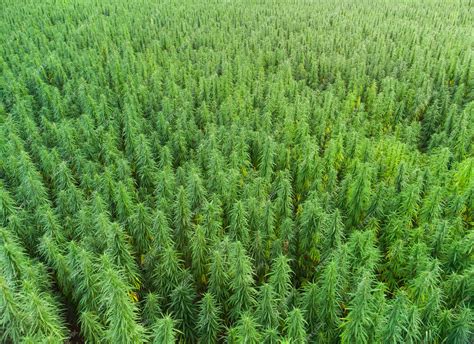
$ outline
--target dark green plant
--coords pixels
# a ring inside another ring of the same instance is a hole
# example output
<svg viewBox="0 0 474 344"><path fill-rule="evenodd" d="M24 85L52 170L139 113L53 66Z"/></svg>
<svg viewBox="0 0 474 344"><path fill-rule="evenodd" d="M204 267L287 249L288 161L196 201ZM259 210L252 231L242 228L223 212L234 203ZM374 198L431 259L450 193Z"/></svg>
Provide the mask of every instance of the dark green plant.
<svg viewBox="0 0 474 344"><path fill-rule="evenodd" d="M218 339L219 334L221 327L221 310L214 296L210 293L205 293L200 302L199 310L199 314L197 324L197 331L200 342L205 343L216 343Z"/></svg>
<svg viewBox="0 0 474 344"><path fill-rule="evenodd" d="M233 244L230 258L229 285L231 291L228 302L230 319L236 321L242 313L249 310L255 303L255 297L256 291L254 287L254 282L252 266L251 262L241 242L238 241Z"/></svg>
<svg viewBox="0 0 474 344"><path fill-rule="evenodd" d="M177 331L175 327L175 320L169 315L165 315L165 316L156 320L153 326L153 343L160 344L172 344L176 343L177 337Z"/></svg>
<svg viewBox="0 0 474 344"><path fill-rule="evenodd" d="M279 309L284 317L286 311L288 300L290 295L291 287L292 270L289 264L291 260L284 255L281 255L273 260L271 271L269 275L269 284L272 288L278 301Z"/></svg>
<svg viewBox="0 0 474 344"><path fill-rule="evenodd" d="M260 325L265 329L272 328L278 328L280 324L280 320L278 308L278 300L273 288L270 284L264 284L260 287L259 296L257 302L257 307L255 312L255 316Z"/></svg>
<svg viewBox="0 0 474 344"><path fill-rule="evenodd" d="M194 330L198 314L195 302L196 296L196 291L189 281L185 280L177 285L170 295L170 311L177 320L177 327L180 331L179 336L182 340L191 341L195 340L196 336L196 332Z"/></svg>
<svg viewBox="0 0 474 344"><path fill-rule="evenodd" d="M235 328L235 333L236 331L235 337L238 343L256 344L260 343L262 337L257 323L253 317L248 313L244 312L238 322Z"/></svg>
<svg viewBox="0 0 474 344"><path fill-rule="evenodd" d="M298 308L295 308L289 312L287 318L285 322L285 331L290 342L293 343L303 344L307 342L306 328L306 323L303 317L302 311Z"/></svg>

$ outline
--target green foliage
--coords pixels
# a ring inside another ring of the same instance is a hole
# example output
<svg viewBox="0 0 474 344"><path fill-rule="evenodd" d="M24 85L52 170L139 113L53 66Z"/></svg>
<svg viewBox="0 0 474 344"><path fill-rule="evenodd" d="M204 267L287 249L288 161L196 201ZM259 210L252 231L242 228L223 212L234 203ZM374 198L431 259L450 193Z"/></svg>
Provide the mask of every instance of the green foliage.
<svg viewBox="0 0 474 344"><path fill-rule="evenodd" d="M246 247L249 241L249 234L247 214L242 201L237 201L234 205L231 211L230 216L230 226L229 230L234 240L239 241Z"/></svg>
<svg viewBox="0 0 474 344"><path fill-rule="evenodd" d="M128 1L122 0L40 1L2 1L0 16L0 291L0 343L59 343L70 341L125 343L473 343L474 135L474 79L471 36L474 23L469 1L274 1Z"/></svg>
<svg viewBox="0 0 474 344"><path fill-rule="evenodd" d="M262 342L266 344L273 344L280 343L280 336L278 330L277 330L273 328L268 328L262 333L263 338Z"/></svg>
<svg viewBox="0 0 474 344"><path fill-rule="evenodd" d="M205 285L207 282L208 266L209 250L207 246L206 238L204 228L200 226L197 226L192 237L191 244L192 268L194 275L196 281L198 285Z"/></svg>
<svg viewBox="0 0 474 344"><path fill-rule="evenodd" d="M357 163L356 166L355 171L350 178L349 188L348 186L346 204L348 215L349 225L356 226L363 220L366 215L368 209L371 196L371 187L370 183L371 177L371 171L367 164Z"/></svg>
<svg viewBox="0 0 474 344"><path fill-rule="evenodd" d="M181 261L179 258L177 253L173 247L165 247L158 258L158 263L155 268L154 273L154 284L159 295L164 298L169 298L172 291L178 284L183 270L181 265Z"/></svg>
<svg viewBox="0 0 474 344"><path fill-rule="evenodd" d="M251 262L244 248L240 241L236 241L232 246L230 261L229 281L231 293L228 301L229 307L229 315L234 321L238 319L241 314L254 306L256 290L254 288L254 283L253 272Z"/></svg>
<svg viewBox="0 0 474 344"><path fill-rule="evenodd" d="M175 322L170 315L165 315L165 316L156 320L153 327L153 344L172 344L176 343L177 336L177 331L175 328Z"/></svg>
<svg viewBox="0 0 474 344"><path fill-rule="evenodd" d="M92 312L86 311L82 312L79 320L80 322L82 334L87 342L92 344L96 343L100 343L103 338L105 338L105 332L103 327L98 316Z"/></svg>
<svg viewBox="0 0 474 344"><path fill-rule="evenodd" d="M144 295L142 316L145 324L148 325L154 324L155 321L161 317L162 311L160 305L160 298L156 293L150 292Z"/></svg>
<svg viewBox="0 0 474 344"><path fill-rule="evenodd" d="M388 343L412 343L419 340L419 332L414 330L419 328L419 319L416 315L412 313L414 306L410 304L410 302L406 294L403 290L400 290L392 301L388 308L387 322L384 329L383 329L381 338Z"/></svg>
<svg viewBox="0 0 474 344"><path fill-rule="evenodd" d="M288 316L285 322L285 328L287 336L291 343L303 344L307 342L306 330L305 329L306 326L302 311L298 308L294 308L293 310L288 313Z"/></svg>
<svg viewBox="0 0 474 344"><path fill-rule="evenodd" d="M281 255L273 260L271 271L269 275L269 284L272 288L278 301L279 307L283 315L286 311L286 305L288 304L291 288L292 271L290 265L289 266L290 261L285 255Z"/></svg>
<svg viewBox="0 0 474 344"><path fill-rule="evenodd" d="M237 342L240 343L256 344L260 343L261 339L261 334L259 330L259 327L254 318L248 313L244 312L238 322L235 328L235 337Z"/></svg>
<svg viewBox="0 0 474 344"><path fill-rule="evenodd" d="M25 325L22 319L23 315L22 305L14 298L14 291L8 284L5 278L1 276L0 281L0 309L2 314L0 318L0 327L2 331L1 340L5 342L10 341L15 342L19 342L21 338L25 335Z"/></svg>
<svg viewBox="0 0 474 344"><path fill-rule="evenodd" d="M197 311L195 303L196 293L193 287L189 281L183 280L171 293L170 310L172 315L176 318L178 322L177 326L183 339L187 341L191 341L195 340L195 331L194 331L197 315Z"/></svg>
<svg viewBox="0 0 474 344"><path fill-rule="evenodd" d="M373 342L377 326L377 316L381 309L382 305L378 304L376 296L378 285L376 288L373 284L373 278L368 271L366 272L359 282L350 302L348 308L348 313L344 322L341 326L343 330L341 334L341 343L368 343Z"/></svg>
<svg viewBox="0 0 474 344"><path fill-rule="evenodd" d="M139 322L137 306L130 296L132 289L125 281L124 274L117 266L113 264L107 255L103 255L100 259L99 265L101 272L99 278L101 288L99 298L100 307L105 309L105 315L107 327L106 332L106 336L110 341L118 343L135 342L140 342L144 341L145 330Z"/></svg>
<svg viewBox="0 0 474 344"><path fill-rule="evenodd" d="M346 272L344 270L344 262L333 257L330 262L323 268L321 275L317 283L309 283L304 287L301 302L301 307L305 312L305 318L307 321L309 334L323 342L332 342L333 338L336 338L338 333L342 315L341 307L342 301L341 295L344 287L344 280Z"/></svg>
<svg viewBox="0 0 474 344"><path fill-rule="evenodd" d="M276 295L271 284L263 284L260 289L255 315L260 325L265 329L278 328L280 324L280 319L278 307L278 300Z"/></svg>
<svg viewBox="0 0 474 344"><path fill-rule="evenodd" d="M197 325L198 331L199 341L203 343L216 343L217 341L221 325L220 320L220 315L221 311L214 297L211 293L206 293L202 298L200 305L198 321Z"/></svg>

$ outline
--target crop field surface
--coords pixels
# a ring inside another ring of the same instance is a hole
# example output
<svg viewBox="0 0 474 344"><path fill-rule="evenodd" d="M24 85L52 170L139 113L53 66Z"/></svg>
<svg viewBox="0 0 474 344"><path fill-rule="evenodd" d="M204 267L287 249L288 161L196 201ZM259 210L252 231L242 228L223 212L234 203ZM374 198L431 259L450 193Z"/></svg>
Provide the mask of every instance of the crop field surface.
<svg viewBox="0 0 474 344"><path fill-rule="evenodd" d="M138 0L0 0L0 343L23 343L290 344L392 344L401 343L466 344L474 342L474 6L472 1L411 0L177 1Z"/></svg>

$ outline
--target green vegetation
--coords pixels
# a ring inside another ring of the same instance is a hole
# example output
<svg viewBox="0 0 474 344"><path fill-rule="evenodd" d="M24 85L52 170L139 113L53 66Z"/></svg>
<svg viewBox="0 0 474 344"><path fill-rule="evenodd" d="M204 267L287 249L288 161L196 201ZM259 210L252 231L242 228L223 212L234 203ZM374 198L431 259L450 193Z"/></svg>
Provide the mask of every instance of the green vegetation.
<svg viewBox="0 0 474 344"><path fill-rule="evenodd" d="M473 42L474 12L471 1L414 0L338 1L222 1L82 0L0 1L0 311L0 343L62 343L66 341L98 343L474 343L474 230L474 67Z"/></svg>

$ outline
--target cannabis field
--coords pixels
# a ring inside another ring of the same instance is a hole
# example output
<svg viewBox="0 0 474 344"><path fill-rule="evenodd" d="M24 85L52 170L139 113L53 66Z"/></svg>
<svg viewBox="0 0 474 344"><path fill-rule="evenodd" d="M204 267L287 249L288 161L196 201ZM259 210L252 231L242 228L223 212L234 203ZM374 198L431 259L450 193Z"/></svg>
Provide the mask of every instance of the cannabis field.
<svg viewBox="0 0 474 344"><path fill-rule="evenodd" d="M0 343L249 343L356 343L472 343L474 323L474 8L471 1L311 0L182 1L128 0L0 0Z"/></svg>

